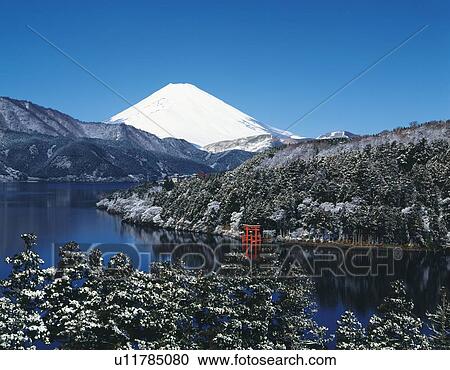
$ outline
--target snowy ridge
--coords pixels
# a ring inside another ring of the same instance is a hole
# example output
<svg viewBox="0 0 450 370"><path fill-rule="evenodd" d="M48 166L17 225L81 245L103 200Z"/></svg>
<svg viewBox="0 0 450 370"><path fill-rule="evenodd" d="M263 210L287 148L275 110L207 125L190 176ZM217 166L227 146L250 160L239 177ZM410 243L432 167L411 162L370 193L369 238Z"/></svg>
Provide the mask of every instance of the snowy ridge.
<svg viewBox="0 0 450 370"><path fill-rule="evenodd" d="M275 137L291 137L291 132L280 130L264 124L208 93L191 84L185 83L169 84L131 107L113 116L107 123L125 123L163 138L172 136L202 146L227 140L232 140L254 136L270 134Z"/></svg>
<svg viewBox="0 0 450 370"><path fill-rule="evenodd" d="M334 131L319 136L318 135L317 140L337 139L339 138L344 139L350 139L359 136L348 131Z"/></svg>
<svg viewBox="0 0 450 370"><path fill-rule="evenodd" d="M243 150L251 152L260 152L272 147L281 145L281 141L269 134L265 134L246 138L241 138L233 140L227 140L215 143L210 144L203 147L203 149L209 152L216 153L223 152L227 150Z"/></svg>
<svg viewBox="0 0 450 370"><path fill-rule="evenodd" d="M357 136L348 141L335 144L329 140L307 140L296 145L287 146L284 150L278 152L273 156L262 161L261 167L278 167L300 160L309 160L317 156L324 158L354 151L362 151L369 145L373 147L394 143L417 143L423 140L430 142L441 140L450 142L450 120L432 121L424 123L415 127L403 128L398 128L391 131L386 131L373 135Z"/></svg>

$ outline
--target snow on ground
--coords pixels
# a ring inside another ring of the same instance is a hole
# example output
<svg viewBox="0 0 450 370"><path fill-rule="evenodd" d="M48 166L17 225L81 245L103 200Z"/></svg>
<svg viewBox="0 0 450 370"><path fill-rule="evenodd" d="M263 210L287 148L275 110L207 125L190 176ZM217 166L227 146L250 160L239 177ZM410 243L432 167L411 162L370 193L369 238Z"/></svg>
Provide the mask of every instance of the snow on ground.
<svg viewBox="0 0 450 370"><path fill-rule="evenodd" d="M219 142L206 145L203 149L209 152L216 153L223 152L229 150L243 150L251 152L259 152L269 148L273 146L273 142L275 139L271 135L267 134L268 135L261 135L244 138L241 138L233 140L227 140Z"/></svg>

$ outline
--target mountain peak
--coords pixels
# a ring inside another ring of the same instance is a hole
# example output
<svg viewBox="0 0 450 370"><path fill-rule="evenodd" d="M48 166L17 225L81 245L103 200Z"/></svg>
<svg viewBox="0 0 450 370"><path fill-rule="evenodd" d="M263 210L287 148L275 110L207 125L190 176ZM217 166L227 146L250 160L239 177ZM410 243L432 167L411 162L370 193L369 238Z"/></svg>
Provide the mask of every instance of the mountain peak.
<svg viewBox="0 0 450 370"><path fill-rule="evenodd" d="M265 134L269 134L279 137L287 137L290 133L275 129L258 121L249 115L242 112L218 98L190 83L170 83L133 106L113 116L108 123L125 123L163 138L168 137L180 138L201 146L225 140L229 140Z"/></svg>
<svg viewBox="0 0 450 370"><path fill-rule="evenodd" d="M177 82L175 83L169 83L164 87L163 88L171 87L180 88L191 88L200 89L195 85L190 83L184 82Z"/></svg>
<svg viewBox="0 0 450 370"><path fill-rule="evenodd" d="M190 83L180 82L178 83L169 83L159 90L156 92L167 91L178 91L185 90L183 91L196 90L201 90L196 86Z"/></svg>

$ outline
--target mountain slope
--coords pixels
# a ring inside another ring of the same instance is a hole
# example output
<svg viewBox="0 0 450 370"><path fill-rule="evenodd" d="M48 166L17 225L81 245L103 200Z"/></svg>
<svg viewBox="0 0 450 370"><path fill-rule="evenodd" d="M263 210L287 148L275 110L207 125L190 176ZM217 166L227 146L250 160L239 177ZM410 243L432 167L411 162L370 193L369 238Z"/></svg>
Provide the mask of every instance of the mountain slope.
<svg viewBox="0 0 450 370"><path fill-rule="evenodd" d="M266 150L269 148L274 147L281 146L282 142L278 139L269 134L254 136L232 140L228 140L222 141L215 143L209 144L203 147L203 148L209 152L216 153L223 152L227 150L237 149L238 150L245 150L251 152L258 152Z"/></svg>
<svg viewBox="0 0 450 370"><path fill-rule="evenodd" d="M277 137L286 137L291 135L290 133L270 127L258 121L221 100L191 84L169 84L131 107L113 116L108 123L125 123L154 134L161 138L170 137L180 138L201 146L225 140L232 140L252 136L267 134Z"/></svg>
<svg viewBox="0 0 450 370"><path fill-rule="evenodd" d="M58 137L87 138L117 141L123 140L128 141L135 146L148 150L186 158L201 158L204 154L199 149L184 140L178 140L170 138L166 139L161 139L149 133L124 124L113 125L97 122L84 122L71 117L59 111L43 107L28 101L17 100L5 97L0 97L0 130L9 130L31 134L40 134Z"/></svg>
<svg viewBox="0 0 450 370"><path fill-rule="evenodd" d="M0 101L0 181L23 179L30 177L37 177L43 179L61 179L79 181L138 179L155 179L165 175L177 174L193 174L197 172L216 172L234 168L252 155L233 150L220 155L212 155L181 139L168 138L160 139L154 135L125 124L114 125L92 122L83 122L58 111L25 101L2 97Z"/></svg>
<svg viewBox="0 0 450 370"><path fill-rule="evenodd" d="M0 129L5 130L9 130L28 133L36 133L53 136L67 136L78 137L85 136L81 122L63 113L52 109L39 106L28 101L18 100L6 97L0 97Z"/></svg>
<svg viewBox="0 0 450 370"><path fill-rule="evenodd" d="M198 172L209 172L214 171L209 165L185 158L176 157L161 153L146 150L131 145L125 140L113 141L85 138L57 137L0 130L0 162L7 168L2 171L4 176L0 180L12 180L32 178L79 181L120 180L156 179L168 174L194 174Z"/></svg>

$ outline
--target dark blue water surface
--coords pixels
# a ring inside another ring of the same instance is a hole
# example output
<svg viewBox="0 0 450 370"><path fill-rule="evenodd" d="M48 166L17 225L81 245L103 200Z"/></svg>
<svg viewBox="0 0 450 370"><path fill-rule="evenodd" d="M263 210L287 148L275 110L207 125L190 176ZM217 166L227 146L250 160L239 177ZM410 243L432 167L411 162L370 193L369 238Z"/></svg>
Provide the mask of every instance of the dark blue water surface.
<svg viewBox="0 0 450 370"><path fill-rule="evenodd" d="M143 228L122 223L119 216L110 215L95 208L95 204L103 195L114 190L128 188L131 184L121 183L103 184L47 183L1 183L0 191L0 277L5 277L9 271L8 266L3 262L4 258L22 250L21 233L35 232L39 239L37 250L49 266L55 261L55 252L58 246L67 241L75 240L86 250L93 247L100 247L106 255L121 251L128 253L137 267L146 270L151 261L165 258L175 245L185 243L189 250L191 244L202 243L214 247L220 244L237 243L228 239L157 229ZM356 312L361 321L365 323L388 292L389 282L395 279L401 279L406 281L418 315L424 317L426 311L434 308L438 300L438 293L441 286L450 287L450 257L448 252L416 251L405 251L394 257L387 252L380 257L376 249L367 253L367 249L351 249L343 252L330 247L317 249L305 248L308 253L299 253L299 258L302 264L313 267L317 276L313 278L317 288L317 300L319 307L317 318L319 322L334 331L337 320L344 310L351 309ZM355 260L358 266L372 266L371 270L368 274L340 267ZM310 262L318 259L322 262L315 265ZM378 263L382 267L377 269Z"/></svg>
<svg viewBox="0 0 450 370"><path fill-rule="evenodd" d="M95 205L97 201L107 194L115 190L128 188L134 184L118 183L0 183L0 277L4 277L10 269L4 262L5 257L13 255L24 248L20 235L24 233L32 232L38 235L38 243L36 250L44 259L46 267L52 266L57 259L58 247L66 242L75 241L80 244L83 250L96 247L102 250L106 259L111 255L120 251L126 253L131 257L136 268L147 270L149 263L157 259L162 260L176 245L201 243L213 246L227 242L235 242L224 238L133 226L121 222L121 218L96 209Z"/></svg>

